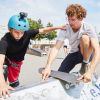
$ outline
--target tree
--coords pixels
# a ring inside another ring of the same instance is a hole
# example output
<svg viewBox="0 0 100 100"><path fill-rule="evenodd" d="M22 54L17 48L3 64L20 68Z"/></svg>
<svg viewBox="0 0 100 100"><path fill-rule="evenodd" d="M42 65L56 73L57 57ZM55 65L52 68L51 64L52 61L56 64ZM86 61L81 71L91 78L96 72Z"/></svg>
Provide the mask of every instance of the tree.
<svg viewBox="0 0 100 100"><path fill-rule="evenodd" d="M28 19L29 23L30 29L38 29L39 28L38 23L37 21L33 20L30 18Z"/></svg>
<svg viewBox="0 0 100 100"><path fill-rule="evenodd" d="M34 40L42 40L40 39L47 38L49 40L54 40L52 39L56 38L57 34L56 36L56 31L51 31L53 32L50 32L46 34L44 33L45 34L41 33L43 34L37 34L35 38L32 39ZM28 19L29 23L30 29L38 29L43 28L43 25L41 19L40 19L37 21L33 20L30 18ZM47 27L52 27L54 25L52 23L48 22Z"/></svg>
<svg viewBox="0 0 100 100"><path fill-rule="evenodd" d="M47 27L53 27L53 24L52 24L49 22L48 21Z"/></svg>
<svg viewBox="0 0 100 100"><path fill-rule="evenodd" d="M29 20L28 18L30 29L36 29L43 28L43 25L40 18L38 21L33 20L30 18ZM44 37L43 36L42 34L37 34L35 38L32 39L35 40L40 40Z"/></svg>
<svg viewBox="0 0 100 100"><path fill-rule="evenodd" d="M58 32L55 31L51 31L53 32L49 32L46 36L46 37L49 41L55 39L57 37L56 33Z"/></svg>
<svg viewBox="0 0 100 100"><path fill-rule="evenodd" d="M57 36L56 32L57 33L56 31L51 31L53 32L48 32L46 35L46 37L49 41L55 39ZM49 22L48 21L47 27L52 27L54 25L52 24Z"/></svg>

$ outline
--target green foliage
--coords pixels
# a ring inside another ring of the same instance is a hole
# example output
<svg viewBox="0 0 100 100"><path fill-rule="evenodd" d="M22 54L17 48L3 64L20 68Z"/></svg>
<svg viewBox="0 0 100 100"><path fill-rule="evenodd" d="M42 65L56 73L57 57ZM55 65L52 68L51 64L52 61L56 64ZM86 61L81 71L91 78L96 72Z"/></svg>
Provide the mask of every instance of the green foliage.
<svg viewBox="0 0 100 100"><path fill-rule="evenodd" d="M51 31L53 32L50 32L46 34L46 38L49 40L52 40L56 38L57 37L56 33L58 32L54 31ZM47 27L52 27L54 25L52 23L48 22Z"/></svg>
<svg viewBox="0 0 100 100"><path fill-rule="evenodd" d="M37 34L35 38L32 39L36 40L40 40L44 38L46 38L50 40L54 40L52 39L56 38L57 34L56 36L56 31L52 31L52 32L41 34ZM29 20L28 18L30 29L38 29L43 28L43 25L41 19L40 19L37 21L33 20L30 18ZM54 25L52 23L48 22L47 27L52 27Z"/></svg>
<svg viewBox="0 0 100 100"><path fill-rule="evenodd" d="M40 19L37 21L33 20L30 18L29 20L28 18L30 29L36 29L43 28L43 24L42 24Z"/></svg>
<svg viewBox="0 0 100 100"><path fill-rule="evenodd" d="M52 27L54 25L52 23L48 22L47 27Z"/></svg>
<svg viewBox="0 0 100 100"><path fill-rule="evenodd" d="M49 39L47 40L52 40L56 38L57 36L56 32L57 33L56 31L51 31L53 32L48 32L50 33L46 34L45 38Z"/></svg>

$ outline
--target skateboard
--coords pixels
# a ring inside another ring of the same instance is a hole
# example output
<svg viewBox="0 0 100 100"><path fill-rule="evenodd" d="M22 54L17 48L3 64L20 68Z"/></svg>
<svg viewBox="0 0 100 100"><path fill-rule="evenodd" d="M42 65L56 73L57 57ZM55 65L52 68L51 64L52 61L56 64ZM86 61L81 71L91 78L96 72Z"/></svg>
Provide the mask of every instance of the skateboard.
<svg viewBox="0 0 100 100"><path fill-rule="evenodd" d="M73 86L74 86L80 82L77 80L78 78L79 77L74 75L74 74L62 72L53 70L51 70L50 78L51 77L52 77L61 81L65 82L66 84L65 85L66 89L68 89ZM39 71L39 73L42 73L42 70L45 68L40 68Z"/></svg>

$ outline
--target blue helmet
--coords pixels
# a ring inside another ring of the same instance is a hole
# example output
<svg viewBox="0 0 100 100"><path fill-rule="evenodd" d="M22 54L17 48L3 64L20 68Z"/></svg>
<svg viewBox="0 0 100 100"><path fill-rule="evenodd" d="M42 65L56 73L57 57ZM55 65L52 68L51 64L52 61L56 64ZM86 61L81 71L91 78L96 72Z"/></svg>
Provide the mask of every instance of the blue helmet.
<svg viewBox="0 0 100 100"><path fill-rule="evenodd" d="M8 28L12 28L18 30L27 31L29 28L29 23L27 18L27 14L23 12L22 11L19 15L15 15L11 17L8 23Z"/></svg>

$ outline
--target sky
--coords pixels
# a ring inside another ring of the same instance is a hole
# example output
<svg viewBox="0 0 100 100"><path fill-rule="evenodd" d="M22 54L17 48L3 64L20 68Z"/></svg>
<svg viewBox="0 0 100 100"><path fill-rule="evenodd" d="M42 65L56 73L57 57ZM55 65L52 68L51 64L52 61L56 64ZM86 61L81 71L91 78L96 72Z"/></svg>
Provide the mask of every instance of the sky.
<svg viewBox="0 0 100 100"><path fill-rule="evenodd" d="M91 24L96 28L97 32L100 32L100 0L0 0L0 25L7 25L9 18L13 15L15 15L19 13L20 12L26 12L28 13L28 17L33 19L36 20L41 19L43 24L44 24L45 27L48 22L54 23L52 24L55 26L57 26L62 25L67 23L65 11L68 6L68 5L73 4L77 4L75 3L81 4L85 9L86 7L87 12L87 16L85 20L86 21Z"/></svg>

